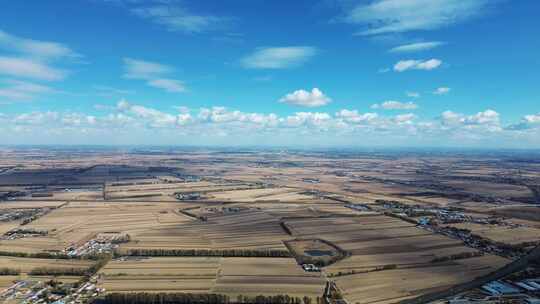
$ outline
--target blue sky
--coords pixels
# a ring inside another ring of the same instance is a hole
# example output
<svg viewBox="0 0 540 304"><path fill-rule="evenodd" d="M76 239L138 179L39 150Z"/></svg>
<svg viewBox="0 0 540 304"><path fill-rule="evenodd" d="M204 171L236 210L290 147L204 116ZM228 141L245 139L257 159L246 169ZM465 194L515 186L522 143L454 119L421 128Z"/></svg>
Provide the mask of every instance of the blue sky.
<svg viewBox="0 0 540 304"><path fill-rule="evenodd" d="M76 0L70 1L5 1L0 12L0 136L6 144L100 144L233 145L356 146L448 146L510 148L540 148L540 22L536 16L540 8L538 1L480 0L389 0L355 1L351 0L275 1Z"/></svg>

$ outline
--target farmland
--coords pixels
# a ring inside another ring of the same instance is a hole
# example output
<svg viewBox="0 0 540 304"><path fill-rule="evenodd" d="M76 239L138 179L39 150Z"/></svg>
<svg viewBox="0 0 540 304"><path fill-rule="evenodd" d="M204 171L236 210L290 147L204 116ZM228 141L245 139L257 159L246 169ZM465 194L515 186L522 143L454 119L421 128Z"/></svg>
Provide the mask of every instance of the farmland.
<svg viewBox="0 0 540 304"><path fill-rule="evenodd" d="M0 268L5 268L6 275L0 276L0 287L7 288L21 280L42 281L53 278L93 287L92 297L122 294L150 293L220 295L233 299L253 299L258 296L289 296L316 303L334 295L327 290L337 289L347 303L394 303L468 282L488 274L519 258L540 241L540 219L534 189L540 184L538 163L527 165L502 156L497 158L474 155L466 159L458 155L342 154L306 152L286 153L262 152L242 153L203 151L118 153L114 151L71 153L72 157L62 157L67 151L5 151L0 166L11 166L0 174ZM73 275L32 275L34 269L72 269ZM306 268L304 264L313 264L321 269Z"/></svg>

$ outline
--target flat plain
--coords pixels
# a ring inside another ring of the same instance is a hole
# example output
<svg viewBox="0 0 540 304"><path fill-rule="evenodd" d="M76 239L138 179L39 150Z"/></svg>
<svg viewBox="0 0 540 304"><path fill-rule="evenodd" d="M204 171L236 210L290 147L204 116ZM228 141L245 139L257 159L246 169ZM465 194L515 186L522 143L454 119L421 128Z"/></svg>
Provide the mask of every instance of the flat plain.
<svg viewBox="0 0 540 304"><path fill-rule="evenodd" d="M63 260L54 256L80 251L111 254L111 258L95 272L96 284L107 293L159 292L224 294L232 297L285 294L315 301L324 297L327 284L334 284L348 303L394 303L430 292L444 290L495 271L511 261L512 256L473 246L456 235L438 230L443 228L467 231L489 241L517 247L540 243L540 212L539 205L540 165L533 156L428 153L304 151L229 151L199 150L118 152L114 150L91 151L3 149L0 153L0 268L17 268L21 274L0 276L0 288L7 288L17 280L29 278L28 272L37 267L62 268L88 268L93 262L80 255ZM305 271L302 266L307 260L317 264L321 271ZM80 277L57 276L66 280L85 280ZM419 224L426 218L438 224ZM122 241L111 241L111 236L122 236Z"/></svg>

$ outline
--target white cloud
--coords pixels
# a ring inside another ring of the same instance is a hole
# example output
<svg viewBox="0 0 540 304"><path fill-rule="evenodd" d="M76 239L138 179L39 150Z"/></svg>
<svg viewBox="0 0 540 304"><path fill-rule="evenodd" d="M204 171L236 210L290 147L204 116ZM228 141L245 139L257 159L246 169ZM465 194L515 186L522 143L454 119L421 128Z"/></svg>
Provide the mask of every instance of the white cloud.
<svg viewBox="0 0 540 304"><path fill-rule="evenodd" d="M536 114L525 115L520 122L512 124L511 124L505 128L506 130L517 131L522 131L532 129L540 129L540 113Z"/></svg>
<svg viewBox="0 0 540 304"><path fill-rule="evenodd" d="M136 59L128 58L123 58L125 72L124 77L128 79L135 79L146 80L147 85L173 93L177 93L187 91L184 84L185 83L179 80L166 77L164 76L171 74L174 70L172 67L159 63Z"/></svg>
<svg viewBox="0 0 540 304"><path fill-rule="evenodd" d="M123 58L125 71L124 77L130 79L146 79L144 80L154 79L160 77L165 74L171 73L174 69L169 66L165 65L159 63L129 58Z"/></svg>
<svg viewBox="0 0 540 304"><path fill-rule="evenodd" d="M407 53L423 51L428 50L435 48L444 44L444 42L434 41L430 41L432 42L421 42L408 44L395 47L389 50L390 53Z"/></svg>
<svg viewBox="0 0 540 304"><path fill-rule="evenodd" d="M17 124L26 125L40 125L52 122L58 120L59 114L58 112L48 111L46 112L35 112L25 113L17 115L13 118L13 123Z"/></svg>
<svg viewBox="0 0 540 304"><path fill-rule="evenodd" d="M369 122L374 120L378 118L378 114L374 113L367 113L361 114L356 110L351 110L343 109L336 113L335 117L342 119L346 122L351 123L356 123Z"/></svg>
<svg viewBox="0 0 540 304"><path fill-rule="evenodd" d="M489 2L488 0L377 0L366 4L361 4L356 6L349 12L345 18L346 22L365 25L366 29L360 32L361 35L371 35L419 30L432 30L444 27L461 22L481 14L485 9Z"/></svg>
<svg viewBox="0 0 540 304"><path fill-rule="evenodd" d="M168 92L183 92L186 90L183 82L178 80L173 79L169 79L162 78L158 79L149 80L147 85L166 90Z"/></svg>
<svg viewBox="0 0 540 304"><path fill-rule="evenodd" d="M539 123L540 125L540 113L537 114L529 115L524 116L524 120L528 123L535 124Z"/></svg>
<svg viewBox="0 0 540 304"><path fill-rule="evenodd" d="M418 105L412 102L403 102L395 101L389 100L391 101L386 101L380 104L374 104L370 107L373 109L398 110L413 110L418 108Z"/></svg>
<svg viewBox="0 0 540 304"><path fill-rule="evenodd" d="M500 114L493 110L489 109L473 115L469 115L469 116L451 111L446 111L442 113L440 118L443 125L450 126L498 126L500 123Z"/></svg>
<svg viewBox="0 0 540 304"><path fill-rule="evenodd" d="M310 126L318 128L322 128L327 127L327 124L331 121L332 117L328 113L314 112L298 112L293 115L288 116L284 119L284 123L286 127L295 127Z"/></svg>
<svg viewBox="0 0 540 304"><path fill-rule="evenodd" d="M223 144L241 144L248 140L250 144L264 140L264 144L283 144L282 139L289 138L288 142L301 145L307 142L316 143L335 144L338 139L342 145L350 146L361 142L370 145L377 143L395 145L428 144L433 143L438 144L462 146L466 144L482 146L487 142L502 145L506 139L518 137L520 146L524 141L539 146L540 114L524 116L521 123L504 128L500 127L500 114L492 110L487 110L470 115L447 111L441 114L439 119L430 121L422 120L413 113L409 113L392 116L380 116L375 113L362 113L354 109L342 109L332 114L324 112L299 112L287 115L277 115L273 113L249 113L223 107L216 107L196 109L180 108L167 108L171 111L161 110L121 100L113 107L103 107L106 112L95 116L81 112L37 112L0 114L1 128L7 138L3 138L5 143L16 142L22 138L28 142L30 138L47 142L64 139L69 141L76 138L88 143L93 135L96 143L108 143L131 138L130 143L155 143L154 139L165 139L165 143L176 140L182 140L192 143L203 137L207 140L221 135L224 139ZM59 137L50 137L54 133Z"/></svg>
<svg viewBox="0 0 540 304"><path fill-rule="evenodd" d="M414 98L418 98L420 97L420 93L416 92L409 91L404 94L408 97Z"/></svg>
<svg viewBox="0 0 540 304"><path fill-rule="evenodd" d="M186 33L198 33L223 28L228 22L229 19L210 15L199 15L189 12L186 8L176 5L169 4L167 5L157 5L142 7L132 8L131 12L141 18L150 20L155 23L166 27L172 31L180 31Z"/></svg>
<svg viewBox="0 0 540 304"><path fill-rule="evenodd" d="M433 94L438 95L443 95L448 94L451 90L450 88L446 87L440 87L436 89L433 93Z"/></svg>
<svg viewBox="0 0 540 304"><path fill-rule="evenodd" d="M403 114L395 116L393 119L397 124L412 124L414 119L418 118L417 117L415 114L409 113L407 114Z"/></svg>
<svg viewBox="0 0 540 304"><path fill-rule="evenodd" d="M290 47L274 47L260 48L251 54L241 59L242 66L246 68L257 69L281 69L295 67L301 65L317 54L317 48L306 46L292 46Z"/></svg>
<svg viewBox="0 0 540 304"><path fill-rule="evenodd" d="M127 100L122 100L117 103L117 109L122 113L131 115L138 119L143 123L149 127L153 128L174 127L178 122L177 116L154 109L138 105L131 105ZM185 115L181 115L183 124L186 119Z"/></svg>
<svg viewBox="0 0 540 304"><path fill-rule="evenodd" d="M22 38L12 35L0 30L0 48L17 53L20 53L42 59L56 59L66 57L77 58L82 56L75 52L65 45L60 43L46 41L42 41Z"/></svg>
<svg viewBox="0 0 540 304"><path fill-rule="evenodd" d="M431 59L429 60L402 60L398 62L394 65L393 70L399 72L403 72L409 70L432 70L439 67L442 63L442 61L438 59Z"/></svg>
<svg viewBox="0 0 540 304"><path fill-rule="evenodd" d="M469 116L465 118L465 123L471 125L498 125L500 121L500 114L493 110L489 109L482 112L478 112L477 114Z"/></svg>
<svg viewBox="0 0 540 304"><path fill-rule="evenodd" d="M120 89L108 86L98 85L93 86L93 87L96 91L97 89L97 95L102 96L109 97L119 95L128 95L133 94L136 92L132 90Z"/></svg>
<svg viewBox="0 0 540 304"><path fill-rule="evenodd" d="M326 105L331 102L331 99L328 97L321 91L317 88L313 88L311 92L303 90L297 90L292 93L286 95L279 100L279 102L286 103L291 105L295 105L309 107L317 107Z"/></svg>
<svg viewBox="0 0 540 304"><path fill-rule="evenodd" d="M2 82L1 80L0 82L5 84L4 86L0 86L0 97L4 97L10 100L31 100L39 94L43 94L52 93L56 91L52 88L47 86L34 83L30 82L15 80L5 80Z"/></svg>
<svg viewBox="0 0 540 304"><path fill-rule="evenodd" d="M67 75L66 71L54 68L43 63L23 58L13 57L8 57L0 56L0 74L17 77L26 78L49 81L60 80L64 79Z"/></svg>

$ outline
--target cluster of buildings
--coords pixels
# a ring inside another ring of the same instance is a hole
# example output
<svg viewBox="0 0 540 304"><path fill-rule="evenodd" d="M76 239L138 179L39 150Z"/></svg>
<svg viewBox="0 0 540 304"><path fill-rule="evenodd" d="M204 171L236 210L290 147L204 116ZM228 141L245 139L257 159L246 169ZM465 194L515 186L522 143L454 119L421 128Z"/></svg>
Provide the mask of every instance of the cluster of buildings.
<svg viewBox="0 0 540 304"><path fill-rule="evenodd" d="M118 244L129 241L129 235L125 234L115 234L113 235L99 235L95 238L88 241L82 245L77 247L75 246L71 246L65 249L63 253L69 256L76 257L76 256L99 255L97 254L112 253L118 246Z"/></svg>
<svg viewBox="0 0 540 304"><path fill-rule="evenodd" d="M355 210L360 211L369 211L373 210L366 204L345 204L345 207Z"/></svg>
<svg viewBox="0 0 540 304"><path fill-rule="evenodd" d="M321 181L317 178L302 178L302 181L306 183L311 183L315 184L320 182Z"/></svg>
<svg viewBox="0 0 540 304"><path fill-rule="evenodd" d="M184 201L198 200L202 198L202 196L200 192L187 192L185 193L176 193L175 195L177 200Z"/></svg>
<svg viewBox="0 0 540 304"><path fill-rule="evenodd" d="M1 209L0 212L0 222L6 222L18 220L25 218L32 217L41 212L41 208L27 208L23 209Z"/></svg>
<svg viewBox="0 0 540 304"><path fill-rule="evenodd" d="M437 303L460 304L472 304L476 303L491 304L507 303L518 304L540 304L540 278L529 278L531 279L507 280L503 281L499 280L490 282L481 286L481 288L470 291L445 301L440 301Z"/></svg>
<svg viewBox="0 0 540 304"><path fill-rule="evenodd" d="M102 294L105 290L96 286L95 279L81 285L78 283L63 283L55 280L47 281L19 280L9 287L0 292L0 299L4 302L18 302L28 304L69 304L88 303L92 299Z"/></svg>
<svg viewBox="0 0 540 304"><path fill-rule="evenodd" d="M302 264L302 267L304 271L309 272L319 272L321 271L320 268L313 264Z"/></svg>
<svg viewBox="0 0 540 304"><path fill-rule="evenodd" d="M0 235L0 240L11 240L29 237L35 237L44 236L48 234L48 231L44 230L40 230L31 228L15 228L8 231L1 236Z"/></svg>

